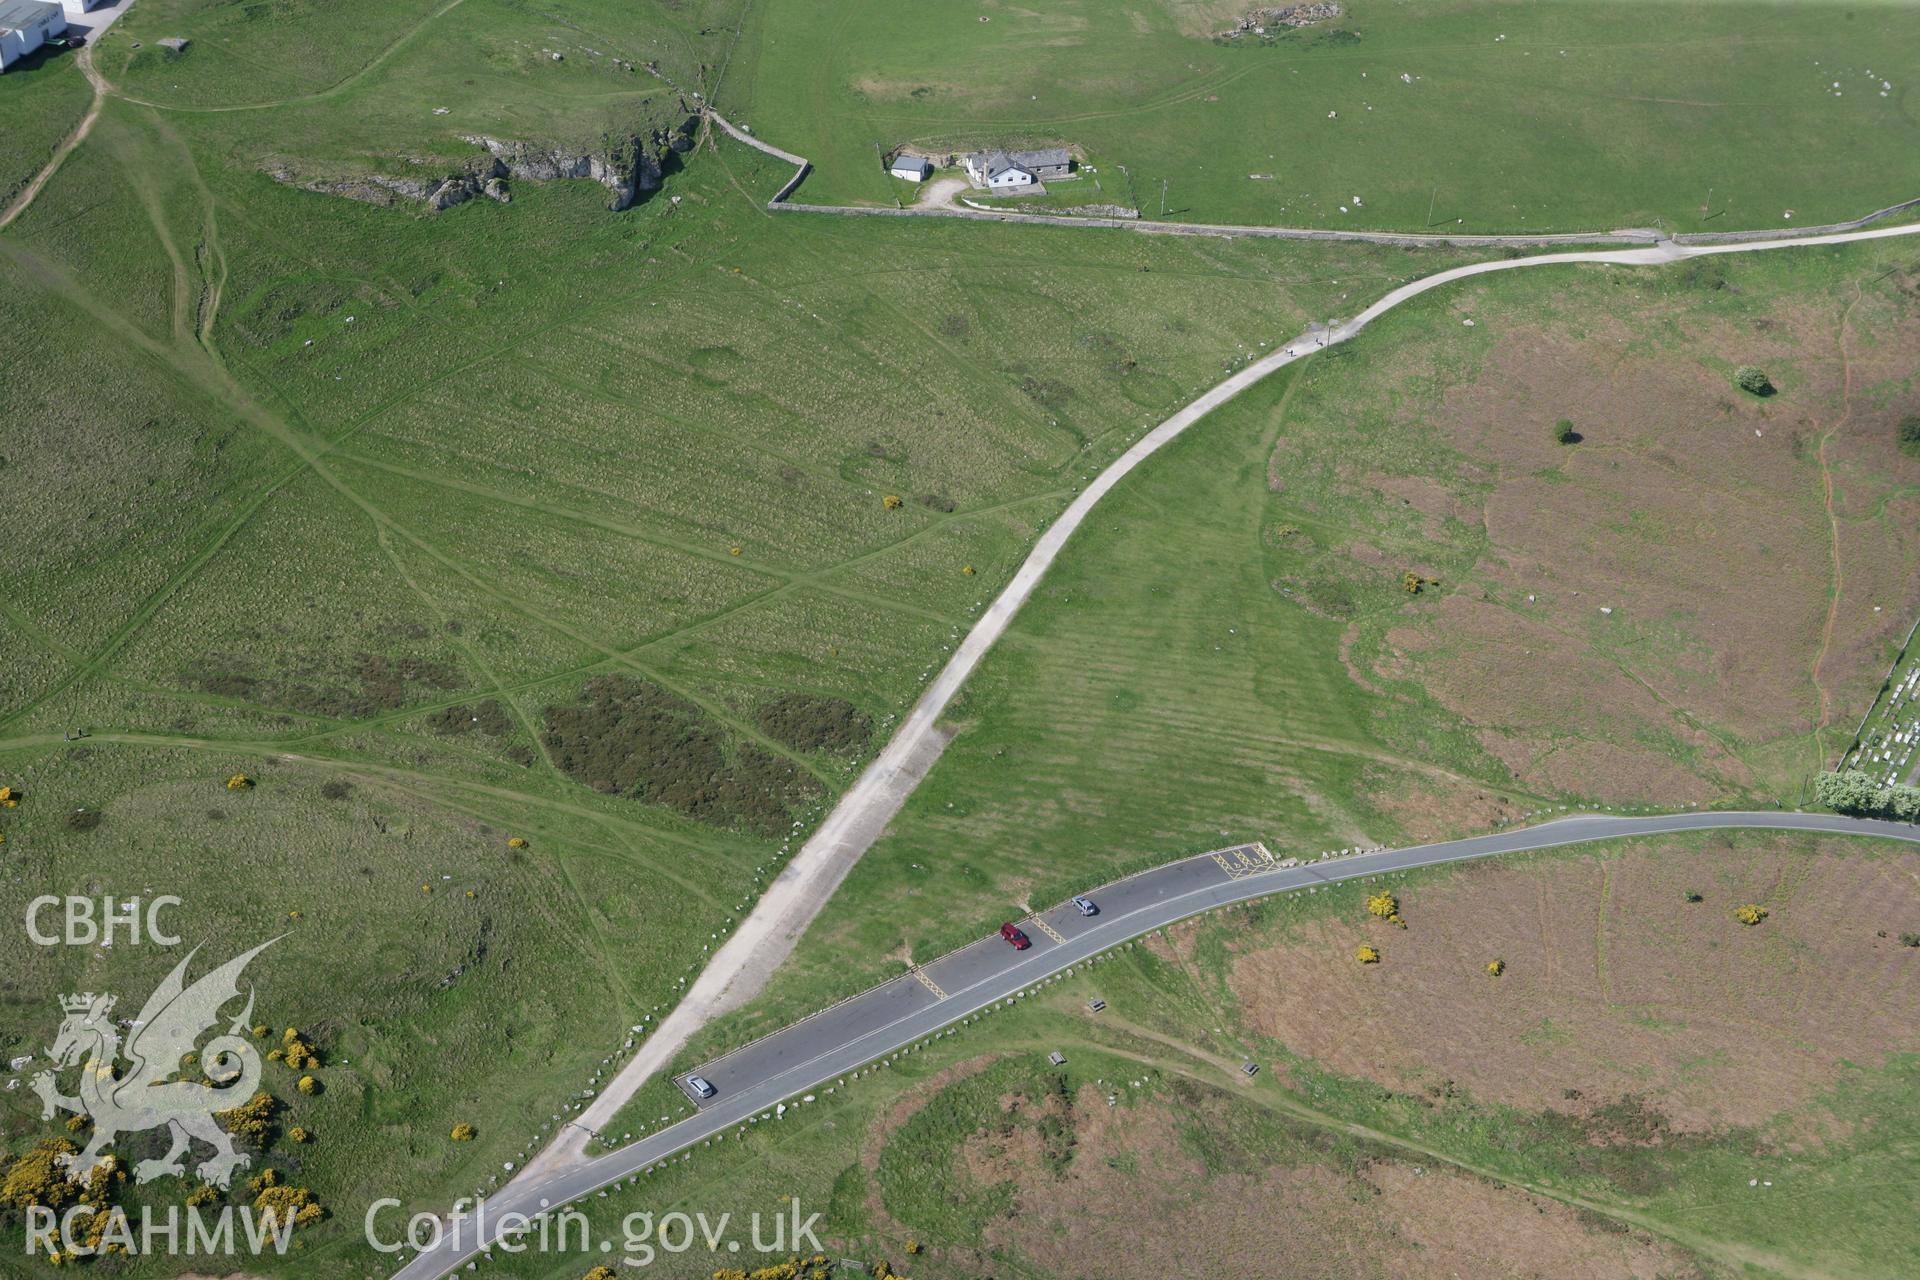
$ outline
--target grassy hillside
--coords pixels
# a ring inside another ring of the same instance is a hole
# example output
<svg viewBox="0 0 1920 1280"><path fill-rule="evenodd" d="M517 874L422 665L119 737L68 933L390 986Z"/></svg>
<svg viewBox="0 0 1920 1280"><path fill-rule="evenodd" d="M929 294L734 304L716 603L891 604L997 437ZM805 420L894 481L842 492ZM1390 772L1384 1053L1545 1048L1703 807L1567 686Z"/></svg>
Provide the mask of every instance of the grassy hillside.
<svg viewBox="0 0 1920 1280"><path fill-rule="evenodd" d="M0 213L9 208L30 179L48 162L57 146L82 119L92 94L73 57L63 52L39 53L0 75L0 118L8 122L0 135Z"/></svg>
<svg viewBox="0 0 1920 1280"><path fill-rule="evenodd" d="M767 216L760 205L786 172L734 145L693 153L662 193L617 216L593 182L514 182L511 205L478 200L437 215L294 189L261 172L251 137L267 113L163 110L119 100L0 245L0 332L12 348L57 346L63 359L7 382L0 501L15 517L0 625L0 780L24 795L0 816L12 914L39 892L179 894L184 932L210 962L286 932L254 970L271 1026L297 1025L320 1051L323 1094L303 1098L281 1068L267 1084L289 1107L262 1155L332 1210L289 1267L340 1275L367 1199L390 1192L436 1208L524 1158L672 996L915 696L933 666L1085 476L1234 362L1358 291L1374 293L1415 269L1398 251L1294 249L974 227L879 227ZM41 949L10 935L6 1058L39 1052L57 1021L56 990L113 989L137 1001L175 960L162 950ZM0 1140L10 1157L54 1130L24 1087L0 1103ZM166 1179L142 1194L177 1202L186 1186ZM471 1146L446 1137L459 1121L479 1127Z"/></svg>
<svg viewBox="0 0 1920 1280"><path fill-rule="evenodd" d="M619 1242L627 1213L770 1213L797 1195L831 1257L883 1258L913 1277L1235 1269L1254 1256L1272 1273L1347 1278L1445 1273L1571 1277L1910 1274L1917 1260L1897 1229L1914 1191L1914 949L1897 937L1920 926L1910 851L1857 840L1718 834L1584 847L1279 897L1192 921L1108 956L858 1077L835 1082L798 1107L587 1205L592 1239ZM509 1262L514 1276L569 1277L583 1265L578 1256ZM653 1263L671 1276L707 1275L713 1261L702 1248ZM1369 915L1363 900L1384 887L1397 895L1406 930ZM1733 915L1747 901L1770 911L1751 928ZM1362 941L1382 951L1376 966L1353 960Z"/></svg>
<svg viewBox="0 0 1920 1280"><path fill-rule="evenodd" d="M605 102L651 78L622 64L653 62L673 78L697 82L702 59L712 57L718 28L737 22L737 3L610 5L583 0L533 11L492 0L349 0L321 5L305 0L275 0L239 5L213 0L144 0L112 30L97 56L98 67L129 95L173 109L228 113L325 100L337 105L398 95L450 105L486 103L504 113L522 109L536 95L546 101L540 110L553 119L570 118L595 101ZM335 129L351 133L369 122L338 112L330 120ZM157 43L169 37L188 41L178 50Z"/></svg>
<svg viewBox="0 0 1920 1280"><path fill-rule="evenodd" d="M95 51L116 89L94 133L0 241L0 341L36 355L0 383L0 506L9 532L0 637L0 908L18 919L36 894L181 896L174 924L209 964L277 936L252 972L267 1045L296 1027L314 1063L267 1072L281 1111L251 1153L331 1211L276 1272L324 1278L384 1270L359 1241L362 1210L378 1194L433 1208L501 1181L623 1059L861 766L1075 489L1173 408L1275 342L1458 256L1012 227L769 215L785 166L713 139L667 161L666 186L616 215L595 182L511 180L511 202L368 204L305 185L447 175L485 155L473 133L599 158L685 118L701 92L825 163L811 192L881 200L852 176L892 136L1067 138L1150 189L1167 176L1192 216L1335 220L1328 191L1275 209L1131 157L1134 143L1241 169L1249 136L1186 113L1260 119L1278 74L1346 78L1356 51L1404 52L1416 92L1490 83L1485 57L1538 56L1572 14L1617 32L1612 9L1499 10L1514 39L1466 50L1486 11L1353 13L1360 39L1228 50L1202 40L1220 12L1145 10L1067 107L1017 105L1039 66L1004 65L979 111L856 73L868 99L913 102L883 137L845 126L837 81L904 17L854 6L824 25L789 0L743 14L737 5L142 1ZM953 713L965 732L761 1009L714 1034L733 1036L1092 878L1246 834L1296 848L1468 828L1550 800L1797 799L1911 619L1913 466L1886 433L1912 406L1914 264L1884 248L1656 276L1515 277L1423 305L1234 405L1133 478L1091 522ZM906 1223L940 1241L949 1273L1067 1262L991 1225L1023 1193L979 1174L1003 1153L974 1149L963 1204L941 1204L915 1160L974 1125L982 1101L1033 1090L1042 1165L1068 1130L1052 1099L1103 1087L1138 1046L1104 1044L1059 1087L1021 1068L982 1078L864 1174L840 1155L839 1233L893 1245ZM1687 147L1725 157L1743 215L1773 148L1802 221L1858 208L1901 99L1849 94L1782 117L1715 110ZM1325 1203L1387 1191L1363 1147L1327 1142L1286 1105L1248 1113L1213 1081L1167 1095L1168 1112L1084 1141L1116 1163L1137 1140L1231 1171L1273 1158ZM1638 142L1634 175L1596 162L1528 92L1507 147L1534 193L1503 214L1480 176L1455 215L1481 226L1685 217L1651 141L1673 104L1609 136ZM0 1099L5 1164L54 1134L27 1088L70 989L141 999L179 958L163 948L38 947L0 935L0 1058L36 1057ZM1853 55L1903 37L1898 11L1867 9L1818 29L1781 9L1724 64L1693 49L1720 100L1789 84L1780 59ZM1412 221L1433 156L1477 99L1461 91L1344 158L1386 185L1353 220ZM85 106L85 86L64 60L0 82L0 184L30 173ZM1550 1205L1560 1247L1606 1265L1694 1266L1660 1241L1618 1242ZM995 10L919 21L921 48L961 54L988 29L1031 51L1035 13ZM1587 93L1640 95L1651 63L1642 39L1596 45ZM1428 1250L1446 1215L1408 1201L1395 1229ZM1730 389L1732 366L1761 361L1779 392L1762 403ZM1511 614L1520 652L1487 643L1488 608ZM189 1187L170 1177L126 1197L173 1205ZM1485 1208L1500 1223L1542 1208L1500 1193ZM1374 1218L1341 1219L1356 1266ZM1121 124L1145 91L1159 135ZM1567 415L1583 440L1550 445L1547 424ZM1459 1247L1462 1268L1525 1264ZM1072 13L1058 40L1113 20Z"/></svg>
<svg viewBox="0 0 1920 1280"><path fill-rule="evenodd" d="M1920 41L1920 16L1905 5L1778 4L1765 0L1693 0L1658 4L1350 1L1338 19L1265 37L1213 39L1259 6L1212 0L1156 0L1124 7L1074 0L939 6L860 0L825 7L811 0L771 0L754 8L718 93L720 105L820 166L799 197L813 202L891 203L896 194L875 153L908 144L938 152L987 145L1060 144L1081 147L1097 173L1056 187L1092 202L1128 204L1158 216L1166 182L1166 216L1191 220L1369 228L1536 231L1655 225L1685 230L1842 220L1919 195L1900 160L1909 145L1914 99L1898 51Z"/></svg>
<svg viewBox="0 0 1920 1280"><path fill-rule="evenodd" d="M1630 271L1594 267L1502 274L1420 299L1335 351L1247 393L1128 477L1073 543L949 713L959 734L887 834L859 864L762 1003L730 1032L742 1037L992 929L1012 914L1175 855L1260 838L1281 854L1440 837L1515 820L1547 805L1804 804L1814 775L1838 758L1919 608L1911 538L1920 468L1896 446L1896 423L1917 404L1905 353L1920 335L1920 279L1911 249L1858 248ZM1761 399L1733 388L1732 368L1751 361L1773 371L1778 393ZM1578 443L1553 440L1561 417L1577 424Z"/></svg>

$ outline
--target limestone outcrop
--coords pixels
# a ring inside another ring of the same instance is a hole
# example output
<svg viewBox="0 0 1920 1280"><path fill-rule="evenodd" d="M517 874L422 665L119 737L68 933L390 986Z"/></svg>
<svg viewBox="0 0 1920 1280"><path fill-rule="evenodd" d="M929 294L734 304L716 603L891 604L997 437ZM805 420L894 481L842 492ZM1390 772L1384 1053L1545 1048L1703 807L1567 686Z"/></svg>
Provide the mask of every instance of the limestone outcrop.
<svg viewBox="0 0 1920 1280"><path fill-rule="evenodd" d="M267 169L276 181L305 190L386 206L405 200L421 202L437 212L482 197L509 204L512 198L509 180L535 182L584 179L597 182L609 192L608 210L621 212L663 184L667 164L675 155L690 152L698 117L690 115L676 127L620 137L610 136L594 149L467 135L461 139L485 152L455 171L418 177L381 174L318 178L304 176L285 163ZM411 161L424 168L430 162Z"/></svg>

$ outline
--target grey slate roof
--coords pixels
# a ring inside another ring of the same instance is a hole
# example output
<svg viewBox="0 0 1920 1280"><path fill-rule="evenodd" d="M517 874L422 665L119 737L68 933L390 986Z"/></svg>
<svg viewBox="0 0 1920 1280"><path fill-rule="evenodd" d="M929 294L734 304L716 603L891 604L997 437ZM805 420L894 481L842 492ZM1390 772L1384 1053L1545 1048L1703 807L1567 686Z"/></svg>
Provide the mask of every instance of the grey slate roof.
<svg viewBox="0 0 1920 1280"><path fill-rule="evenodd" d="M1064 148L1049 148L1036 150L1016 151L1009 153L1009 158L1018 166L1024 168L1068 167L1071 163L1071 153Z"/></svg>
<svg viewBox="0 0 1920 1280"><path fill-rule="evenodd" d="M47 10L61 11L61 5L43 0L0 0L0 30L18 30L43 20Z"/></svg>
<svg viewBox="0 0 1920 1280"><path fill-rule="evenodd" d="M1028 165L1020 163L1006 152L1001 150L974 153L968 158L972 166L980 171L988 182L1001 175L1016 170L1033 176L1032 168Z"/></svg>

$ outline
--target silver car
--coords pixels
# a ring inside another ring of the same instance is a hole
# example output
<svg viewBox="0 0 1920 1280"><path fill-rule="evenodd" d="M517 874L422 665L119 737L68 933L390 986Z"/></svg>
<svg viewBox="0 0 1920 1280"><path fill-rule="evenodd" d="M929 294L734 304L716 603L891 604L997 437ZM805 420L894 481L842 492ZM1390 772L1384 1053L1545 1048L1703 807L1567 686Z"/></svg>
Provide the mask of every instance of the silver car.
<svg viewBox="0 0 1920 1280"><path fill-rule="evenodd" d="M704 1099L713 1097L716 1092L715 1087L709 1082L699 1075L689 1075L686 1080L687 1086L699 1097Z"/></svg>
<svg viewBox="0 0 1920 1280"><path fill-rule="evenodd" d="M1098 914L1098 908L1091 900L1084 896L1076 895L1071 898L1072 903L1082 916L1090 917Z"/></svg>

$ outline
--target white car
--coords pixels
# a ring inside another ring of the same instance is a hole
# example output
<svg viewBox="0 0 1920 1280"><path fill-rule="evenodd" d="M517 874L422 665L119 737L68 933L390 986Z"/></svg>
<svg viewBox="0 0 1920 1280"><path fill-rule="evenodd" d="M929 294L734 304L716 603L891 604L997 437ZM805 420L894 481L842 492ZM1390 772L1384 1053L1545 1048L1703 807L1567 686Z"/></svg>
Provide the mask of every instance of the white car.
<svg viewBox="0 0 1920 1280"><path fill-rule="evenodd" d="M695 1075L689 1075L686 1080L687 1086L699 1097L703 1099L714 1097L716 1091L715 1087L701 1076Z"/></svg>
<svg viewBox="0 0 1920 1280"><path fill-rule="evenodd" d="M1090 917L1098 914L1098 907L1086 896L1076 895L1071 898L1072 904L1076 907L1082 916Z"/></svg>

